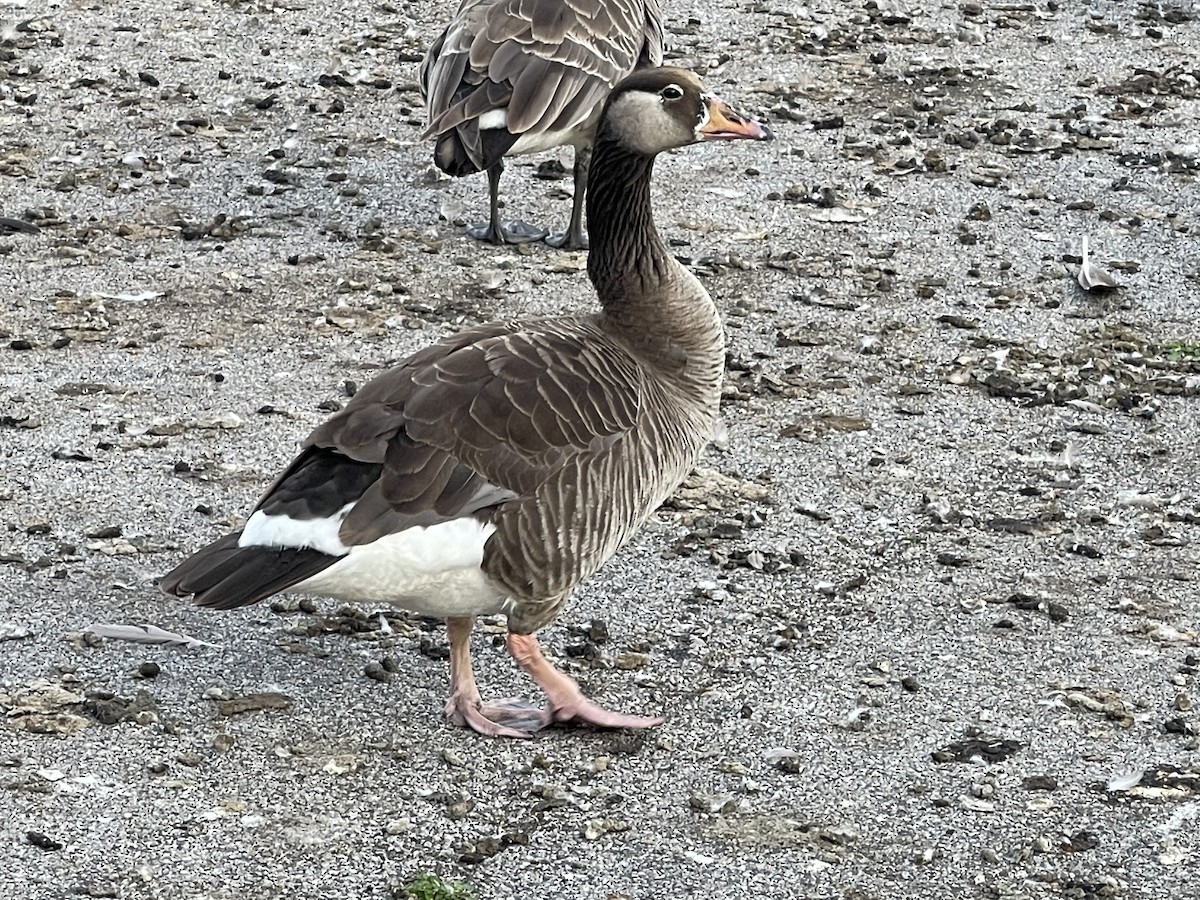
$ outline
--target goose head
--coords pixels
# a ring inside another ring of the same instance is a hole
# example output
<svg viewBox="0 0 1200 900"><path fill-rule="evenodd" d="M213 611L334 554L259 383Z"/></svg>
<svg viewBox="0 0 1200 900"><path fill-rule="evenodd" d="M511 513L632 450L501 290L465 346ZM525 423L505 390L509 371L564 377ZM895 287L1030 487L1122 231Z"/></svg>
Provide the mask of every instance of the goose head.
<svg viewBox="0 0 1200 900"><path fill-rule="evenodd" d="M767 127L736 111L709 91L697 76L688 70L673 66L640 70L618 84L608 99L597 130L597 142L610 141L637 155L652 157L661 152L702 141L747 139L754 140L770 140L774 137Z"/></svg>

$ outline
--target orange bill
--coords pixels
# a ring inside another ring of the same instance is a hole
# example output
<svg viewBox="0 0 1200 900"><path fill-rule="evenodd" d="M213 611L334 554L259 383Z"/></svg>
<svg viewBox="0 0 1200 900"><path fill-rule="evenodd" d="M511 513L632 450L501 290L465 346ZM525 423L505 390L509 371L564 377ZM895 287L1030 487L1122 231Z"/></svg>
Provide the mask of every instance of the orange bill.
<svg viewBox="0 0 1200 900"><path fill-rule="evenodd" d="M722 100L712 95L704 96L707 112L707 118L696 131L702 140L735 140L740 139L771 140L775 137L768 127L743 114L738 113Z"/></svg>

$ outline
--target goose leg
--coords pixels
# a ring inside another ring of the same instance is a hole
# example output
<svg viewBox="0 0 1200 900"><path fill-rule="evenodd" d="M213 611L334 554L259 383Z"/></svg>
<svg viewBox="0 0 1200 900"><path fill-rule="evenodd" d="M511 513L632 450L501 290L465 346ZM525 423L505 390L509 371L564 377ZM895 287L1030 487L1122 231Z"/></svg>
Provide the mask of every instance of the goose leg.
<svg viewBox="0 0 1200 900"><path fill-rule="evenodd" d="M470 637L474 622L474 617L453 617L447 619L447 630L450 646L450 696L445 707L445 714L455 726L468 727L483 735L495 737L529 738L542 724L541 709L519 700L502 700L489 704L483 703L476 682L470 655Z"/></svg>
<svg viewBox="0 0 1200 900"><path fill-rule="evenodd" d="M553 247L566 250L580 250L589 248L588 239L583 228L584 202L587 186L588 170L592 153L590 146L575 149L574 172L574 195L570 221L566 232L554 234L546 239L546 243Z"/></svg>
<svg viewBox="0 0 1200 900"><path fill-rule="evenodd" d="M501 222L499 207L499 184L503 166L499 162L487 169L489 184L489 222L486 226L479 224L469 226L466 231L471 237L498 245L536 242L544 239L547 234L546 230L519 220L512 220L507 223Z"/></svg>
<svg viewBox="0 0 1200 900"><path fill-rule="evenodd" d="M626 715L608 710L587 699L573 679L556 669L542 654L536 638L533 634L520 634L509 632L506 643L510 654L522 669L538 683L547 696L548 704L541 712L542 727L558 722L577 721L608 728L648 728L661 724L664 720L660 717L646 717Z"/></svg>

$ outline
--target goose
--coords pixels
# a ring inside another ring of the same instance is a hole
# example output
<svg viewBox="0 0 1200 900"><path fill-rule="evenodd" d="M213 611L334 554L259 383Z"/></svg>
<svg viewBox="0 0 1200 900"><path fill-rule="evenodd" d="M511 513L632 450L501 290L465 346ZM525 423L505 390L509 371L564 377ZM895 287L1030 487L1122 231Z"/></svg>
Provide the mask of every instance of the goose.
<svg viewBox="0 0 1200 900"><path fill-rule="evenodd" d="M470 236L497 244L546 240L553 246L565 249L586 249L583 215L591 141L602 103L615 83L638 68L661 65L663 57L663 25L658 0L463 0L453 20L431 46L419 69L420 91L427 102L428 126L421 139L436 137L435 165L454 178L486 170L489 184L490 216L488 224L468 227ZM502 223L499 211L499 186L504 157L538 152L567 144L574 148L574 199L568 230L548 238L546 230L519 220Z"/></svg>
<svg viewBox="0 0 1200 900"><path fill-rule="evenodd" d="M444 338L376 377L308 437L301 452L268 489L242 528L196 552L159 581L163 591L218 610L244 606L286 589L356 602L388 604L447 620L450 694L444 710L452 723L492 736L525 737L551 724L573 720L602 727L648 728L663 719L615 713L586 698L575 681L554 667L541 651L535 632L556 618L573 587L596 571L628 540L692 469L717 423L725 344L717 308L700 282L674 259L655 229L650 200L651 171L657 153L701 141L772 138L768 129L709 94L694 73L676 67L638 71L615 87L600 118L591 165L588 219L592 240L587 269L601 308L593 314L483 323ZM545 707L513 700L483 702L472 668L470 637L476 616L507 615L507 650L547 697Z"/></svg>

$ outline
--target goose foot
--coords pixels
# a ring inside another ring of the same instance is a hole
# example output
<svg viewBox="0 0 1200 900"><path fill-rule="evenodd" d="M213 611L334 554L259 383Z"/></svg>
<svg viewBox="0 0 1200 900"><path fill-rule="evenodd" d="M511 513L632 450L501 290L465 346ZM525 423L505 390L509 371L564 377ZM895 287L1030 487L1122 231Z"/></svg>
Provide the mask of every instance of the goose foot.
<svg viewBox="0 0 1200 900"><path fill-rule="evenodd" d="M577 235L568 231L551 234L545 238L545 243L554 248L564 250L587 250L590 245L586 234L581 233Z"/></svg>
<svg viewBox="0 0 1200 900"><path fill-rule="evenodd" d="M541 710L527 703L517 700L502 700L487 704L483 703L477 685L470 656L470 637L474 622L474 617L452 617L447 619L447 633L450 646L450 696L445 707L445 715L457 727L468 727L481 734L493 737L529 738L542 726Z"/></svg>
<svg viewBox="0 0 1200 900"><path fill-rule="evenodd" d="M541 727L561 722L581 722L605 728L649 728L662 724L664 718L628 715L608 710L587 699L573 679L559 671L544 657L534 635L509 633L507 643L510 654L522 669L535 680L545 693L548 701L547 705L541 712Z"/></svg>
<svg viewBox="0 0 1200 900"><path fill-rule="evenodd" d="M520 220L511 220L504 223L496 221L468 226L466 230L468 235L475 239L499 245L530 243L541 241L548 236L547 230Z"/></svg>
<svg viewBox="0 0 1200 900"><path fill-rule="evenodd" d="M523 739L531 738L534 732L543 727L542 711L538 707L518 699L505 699L483 704L477 690L472 697L469 692L459 690L453 692L445 707L445 713L452 723L459 727L468 727L480 734L491 737L505 737Z"/></svg>
<svg viewBox="0 0 1200 900"><path fill-rule="evenodd" d="M559 671L544 657L534 636L510 633L507 639L509 652L521 668L535 680L547 697L546 707L539 707L521 699L509 698L484 703L479 693L470 656L470 636L474 622L473 617L453 617L446 620L450 649L450 696L445 706L445 714L454 725L469 728L485 736L528 739L536 732L555 723L578 722L605 728L649 728L663 723L662 717L632 716L608 710L586 698L575 681Z"/></svg>

